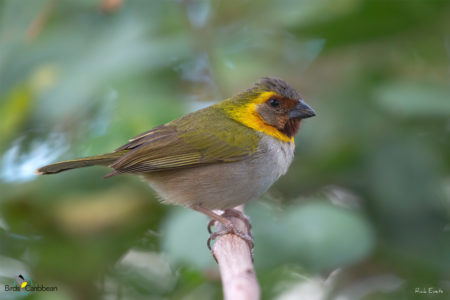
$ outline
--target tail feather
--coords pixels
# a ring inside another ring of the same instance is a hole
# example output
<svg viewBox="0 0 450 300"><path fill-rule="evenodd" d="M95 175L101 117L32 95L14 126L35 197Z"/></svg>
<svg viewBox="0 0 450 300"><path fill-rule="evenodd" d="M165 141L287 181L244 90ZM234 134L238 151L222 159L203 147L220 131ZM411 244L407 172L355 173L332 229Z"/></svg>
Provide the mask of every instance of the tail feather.
<svg viewBox="0 0 450 300"><path fill-rule="evenodd" d="M96 165L107 166L116 160L125 153L121 151L119 152L108 153L101 155L93 156L72 160L64 161L45 166L40 168L36 170L36 174L55 174L64 171L72 169L85 167L92 166Z"/></svg>

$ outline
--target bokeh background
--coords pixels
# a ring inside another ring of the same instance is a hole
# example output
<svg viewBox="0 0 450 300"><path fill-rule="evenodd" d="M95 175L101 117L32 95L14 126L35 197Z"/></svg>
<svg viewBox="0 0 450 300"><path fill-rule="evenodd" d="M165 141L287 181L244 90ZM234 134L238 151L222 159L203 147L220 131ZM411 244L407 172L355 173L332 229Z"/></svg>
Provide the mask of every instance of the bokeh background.
<svg viewBox="0 0 450 300"><path fill-rule="evenodd" d="M338 0L299 1L291 0L166 1L122 0L0 0L0 270L0 299L23 299L21 295L4 291L3 284L11 284L18 274L24 274L37 283L58 287L58 292L28 294L28 299L220 299L222 295L217 266L206 248L206 217L186 209L160 205L152 191L137 177L124 175L104 180L107 169L101 167L76 170L54 176L34 176L35 168L55 161L111 151L139 133L246 89L263 76L279 76L295 86L318 115L304 122L296 141L296 157L287 175L280 179L266 195L245 207L254 224L256 270L265 299L450 299L450 1Z"/></svg>

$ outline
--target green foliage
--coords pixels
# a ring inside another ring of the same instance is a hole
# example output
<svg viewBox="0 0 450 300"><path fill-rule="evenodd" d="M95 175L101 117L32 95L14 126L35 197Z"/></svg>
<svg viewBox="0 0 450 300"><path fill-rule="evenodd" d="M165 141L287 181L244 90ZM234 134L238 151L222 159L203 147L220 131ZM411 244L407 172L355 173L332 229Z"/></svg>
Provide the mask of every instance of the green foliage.
<svg viewBox="0 0 450 300"><path fill-rule="evenodd" d="M348 299L448 299L450 274L450 128L449 50L450 2L445 0L419 1L360 0L318 1L269 0L253 1L190 1L50 0L26 1L5 0L0 2L0 290L0 299L18 299L24 297L3 290L3 284L11 284L19 273L41 283L58 286L58 293L30 293L29 299L214 299L222 297L216 265L206 247L206 218L193 211L161 205L145 183L130 175L103 180L104 168L81 169L55 176L36 177L32 171L49 162L111 151L141 132L246 89L261 76L279 76L296 87L318 115L303 122L297 141L296 158L287 175L280 179L265 197L246 206L254 226L256 270L265 299L297 299L301 296ZM430 289L444 292L429 294Z"/></svg>

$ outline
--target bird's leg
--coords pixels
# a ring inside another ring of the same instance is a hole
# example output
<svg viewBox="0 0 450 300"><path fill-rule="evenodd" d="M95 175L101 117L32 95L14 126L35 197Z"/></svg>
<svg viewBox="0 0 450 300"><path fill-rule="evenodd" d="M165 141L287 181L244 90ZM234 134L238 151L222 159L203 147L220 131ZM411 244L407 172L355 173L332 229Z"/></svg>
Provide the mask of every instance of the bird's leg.
<svg viewBox="0 0 450 300"><path fill-rule="evenodd" d="M221 216L227 218L227 217L231 217L236 218L242 221L245 225L247 234L246 235L249 239L249 240L245 238L242 237L247 243L251 252L252 262L253 260L253 256L254 242L252 232L252 227L251 222L249 217L247 216L241 211L237 209L228 209L223 212ZM211 228L210 230L211 221L208 225L208 230L211 234Z"/></svg>
<svg viewBox="0 0 450 300"><path fill-rule="evenodd" d="M197 206L191 208L202 213L206 215L212 219L208 224L208 229L210 236L207 242L208 248L212 251L211 245L211 241L215 239L220 236L228 234L233 234L243 239L248 245L250 250L252 251L254 246L254 242L251 233L251 225L248 217L247 217L241 212L235 209L230 209L226 210L220 215L210 210ZM249 234L247 234L237 229L231 220L227 219L231 217L237 218L243 221L246 226L248 230ZM225 228L225 230L215 231L217 232L212 232L211 228L215 222L221 223Z"/></svg>

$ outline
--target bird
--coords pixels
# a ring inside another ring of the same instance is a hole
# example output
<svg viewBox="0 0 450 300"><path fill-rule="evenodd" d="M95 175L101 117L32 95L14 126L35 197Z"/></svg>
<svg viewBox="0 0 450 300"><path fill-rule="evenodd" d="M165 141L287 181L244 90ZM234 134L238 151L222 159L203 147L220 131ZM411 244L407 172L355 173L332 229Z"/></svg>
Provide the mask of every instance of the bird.
<svg viewBox="0 0 450 300"><path fill-rule="evenodd" d="M295 146L294 137L299 130L301 121L316 115L315 111L304 101L297 91L282 79L271 77L263 77L250 88L232 97L174 120L133 137L128 143L109 153L55 163L39 168L36 174L53 174L72 169L91 166L106 166L112 169L104 178L125 174L134 174L141 175L158 195L163 203L185 206L201 213L222 224L226 229L221 233L213 233L208 240L208 248L211 240L222 234L233 233L244 239L252 250L254 244L252 238L235 228L229 217L239 217L249 226L249 222L243 214L233 208L260 196L268 190L271 185L287 172L293 160ZM215 212L223 210L222 214Z"/></svg>
<svg viewBox="0 0 450 300"><path fill-rule="evenodd" d="M24 275L19 274L19 276L17 276L16 283L18 283L20 285L20 289L22 289L26 287L28 283L23 276Z"/></svg>

